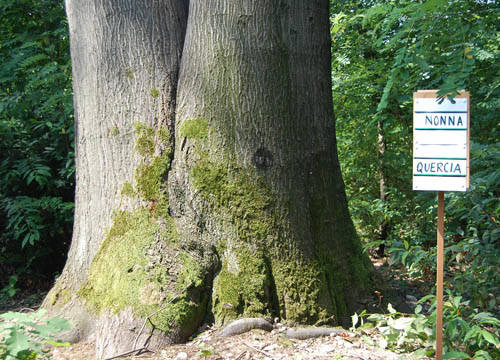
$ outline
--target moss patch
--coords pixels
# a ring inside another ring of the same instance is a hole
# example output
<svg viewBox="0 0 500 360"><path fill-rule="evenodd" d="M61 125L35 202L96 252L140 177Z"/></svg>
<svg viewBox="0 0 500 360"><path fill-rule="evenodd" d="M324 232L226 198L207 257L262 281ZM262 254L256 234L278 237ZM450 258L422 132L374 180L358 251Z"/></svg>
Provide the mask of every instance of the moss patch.
<svg viewBox="0 0 500 360"><path fill-rule="evenodd" d="M119 135L120 132L118 126L116 126L116 125L112 127L110 131L110 135L115 136Z"/></svg>
<svg viewBox="0 0 500 360"><path fill-rule="evenodd" d="M275 262L273 268L273 273L275 278L280 307L280 316L290 321L300 323L335 323L338 310L336 301L330 297L325 277L324 267L316 261L303 262L295 260L290 260L282 259Z"/></svg>
<svg viewBox="0 0 500 360"><path fill-rule="evenodd" d="M150 96L152 96L154 98L158 98L160 94L160 91L158 89L154 88L153 87L150 91Z"/></svg>
<svg viewBox="0 0 500 360"><path fill-rule="evenodd" d="M173 220L169 215L168 196L166 184L172 153L169 132L165 127L155 129L140 123L134 123L136 138L135 151L144 158L135 171L135 187L129 182L124 182L121 193L125 196L139 197L148 203L131 212L120 210L115 212L113 224L92 263L87 281L78 293L86 302L90 309L99 314L104 310L110 310L116 313L130 308L136 316L143 318L160 309L166 303L175 298L169 306L153 317L151 321L156 328L165 332L175 327L175 334L186 337L196 330L205 315L210 293L206 287L210 283L207 270L202 264L180 249L177 242L178 234Z"/></svg>
<svg viewBox="0 0 500 360"><path fill-rule="evenodd" d="M200 118L193 119L188 119L184 121L179 129L179 133L181 137L184 137L192 139L204 139L208 137L209 129L208 123L206 119Z"/></svg>
<svg viewBox="0 0 500 360"><path fill-rule="evenodd" d="M264 241L275 224L274 214L269 211L274 204L274 200L267 188L259 177L252 175L243 168L209 161L206 154L202 154L202 158L194 166L191 173L193 184L200 192L203 197L209 201L216 210L227 211L237 229L239 238L246 241L264 245Z"/></svg>
<svg viewBox="0 0 500 360"><path fill-rule="evenodd" d="M257 254L252 252L247 245L243 244L236 249L231 250L232 255L225 259L221 270L214 282L213 289L213 305L212 310L218 323L223 325L227 320L236 318L240 316L249 317L255 317L264 315L269 316L273 315L273 300L274 292L272 278L270 270L263 254Z"/></svg>
<svg viewBox="0 0 500 360"><path fill-rule="evenodd" d="M316 254L312 259L305 259L294 240L285 237L286 210L278 209L278 201L260 176L256 175L253 170L230 163L210 161L208 153L197 150L200 158L190 171L193 185L207 201L212 209L225 224L233 224L237 239L230 241L222 240L219 246L219 253L224 254L222 269L214 281L213 296L213 312L218 324L242 316L249 316L279 314L281 318L292 322L305 323L338 324L352 305L345 296L354 286L358 290L367 280L369 273L364 266L362 261L337 259L340 254L332 254L331 244L321 243L322 239L330 239L329 227L325 225L325 219L336 219L332 214L319 214L321 221L313 219L311 233L318 240ZM347 239L345 247L346 255L361 255L356 252L356 245L348 245L352 239ZM328 204L322 203L322 212Z"/></svg>
<svg viewBox="0 0 500 360"><path fill-rule="evenodd" d="M121 193L121 195L126 196L131 198L137 196L137 195L131 183L127 181L125 181L122 186Z"/></svg>
<svg viewBox="0 0 500 360"><path fill-rule="evenodd" d="M170 167L170 157L168 153L160 156L154 157L150 164L143 163L136 168L135 175L137 190L143 199L150 201L154 200L157 201L161 198L168 199L163 193L165 178Z"/></svg>
<svg viewBox="0 0 500 360"><path fill-rule="evenodd" d="M155 149L155 131L154 129L143 124L135 121L134 126L134 132L137 137L134 149L139 154L144 157L153 156Z"/></svg>
<svg viewBox="0 0 500 360"><path fill-rule="evenodd" d="M79 291L79 295L85 299L87 304L98 313L105 309L116 313L127 308L132 308L136 316L145 317L159 309L174 296L179 297L176 301L152 318L152 323L160 330L167 331L173 326L178 329L190 328L198 325L203 318L208 300L208 293L200 289L206 276L204 269L200 266L185 253L181 255L185 263L189 263L189 272L183 271L181 276L177 276L175 269L165 264L156 262L148 255L152 247L156 246L159 240L168 236L168 231L153 219L150 212L146 209L139 209L133 212L118 212L116 216L112 227L93 261L87 282ZM173 279L179 282L169 287L165 279ZM188 285L192 286L186 291Z"/></svg>
<svg viewBox="0 0 500 360"><path fill-rule="evenodd" d="M166 180L170 167L172 152L169 133L167 128L161 127L156 130L141 123L134 123L135 133L137 137L135 147L136 152L144 158L142 163L136 168L135 172L136 188L139 196L148 201L153 201L151 210L156 209L160 210L162 214L168 214L168 195L166 192Z"/></svg>
<svg viewBox="0 0 500 360"><path fill-rule="evenodd" d="M170 145L170 140L171 142L169 131L166 127L160 127L157 131L157 136L159 143L163 144L164 145ZM169 149L168 152L172 153L172 149Z"/></svg>
<svg viewBox="0 0 500 360"><path fill-rule="evenodd" d="M72 293L70 290L63 288L62 289L58 282L54 287L49 293L46 301L49 306L53 306L57 304L59 306L63 306L70 301L72 297Z"/></svg>
<svg viewBox="0 0 500 360"><path fill-rule="evenodd" d="M209 203L215 213L219 214L219 218L225 218L227 222L233 225L238 236L236 245L221 239L218 248L220 254L224 254L222 268L214 281L212 310L218 324L223 324L229 320L243 316L268 316L277 315L277 305L276 292L270 262L267 256L268 251L277 228L278 221L273 210L274 199L261 179L242 167L210 161L207 154L199 151L200 159L192 168L191 175L194 186Z"/></svg>

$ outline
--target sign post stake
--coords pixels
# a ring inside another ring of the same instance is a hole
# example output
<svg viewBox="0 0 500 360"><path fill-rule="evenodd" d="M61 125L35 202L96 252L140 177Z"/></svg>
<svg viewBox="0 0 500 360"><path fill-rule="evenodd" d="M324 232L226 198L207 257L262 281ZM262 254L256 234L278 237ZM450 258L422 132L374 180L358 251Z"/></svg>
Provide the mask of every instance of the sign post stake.
<svg viewBox="0 0 500 360"><path fill-rule="evenodd" d="M443 289L444 255L444 191L438 191L438 208L437 231L437 263L436 286L436 356L436 360L442 360L442 341L443 319Z"/></svg>

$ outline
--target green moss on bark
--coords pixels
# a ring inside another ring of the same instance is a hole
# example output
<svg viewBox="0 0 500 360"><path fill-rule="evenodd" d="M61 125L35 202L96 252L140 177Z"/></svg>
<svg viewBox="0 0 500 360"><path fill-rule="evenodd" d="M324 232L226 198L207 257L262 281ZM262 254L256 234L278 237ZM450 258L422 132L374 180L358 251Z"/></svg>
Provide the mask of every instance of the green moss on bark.
<svg viewBox="0 0 500 360"><path fill-rule="evenodd" d="M163 208L168 208L168 204L164 203L167 199L165 181L170 167L172 150L171 147L168 129L161 127L157 130L140 123L134 123L136 137L136 143L134 148L138 154L144 157L143 162L136 168L135 173L136 188L139 195L145 200L158 202L163 198Z"/></svg>
<svg viewBox="0 0 500 360"><path fill-rule="evenodd" d="M170 145L170 140L171 142L169 130L165 127L161 127L157 130L157 134L158 140L161 144L166 145ZM173 149L169 149L168 150L171 154L172 150Z"/></svg>
<svg viewBox="0 0 500 360"><path fill-rule="evenodd" d="M144 208L129 212L120 212L116 214L113 225L93 261L87 282L79 291L79 295L84 299L89 307L99 314L104 310L110 310L116 313L126 309L131 309L138 316L143 318L158 310L174 296L179 297L176 301L152 318L152 322L156 328L166 332L172 327L179 329L189 329L199 324L204 316L208 300L208 294L201 289L205 281L206 271L185 253L180 255L189 271L182 271L181 275L175 274L175 269L152 259L150 255L151 249L155 249L159 241L169 235L169 231L153 219L149 210ZM174 278L176 282L171 286L164 280Z"/></svg>
<svg viewBox="0 0 500 360"><path fill-rule="evenodd" d="M128 181L125 181L122 186L121 193L121 195L126 196L132 198L136 196L137 196L137 194L134 189L132 184Z"/></svg>
<svg viewBox="0 0 500 360"><path fill-rule="evenodd" d="M57 304L59 306L63 306L67 303L69 302L73 295L70 290L61 287L60 283L56 283L56 284L51 290L48 295L46 300L45 301L48 306L53 306Z"/></svg>
<svg viewBox="0 0 500 360"><path fill-rule="evenodd" d="M140 164L136 169L135 173L136 185L138 192L143 199L150 201L155 200L159 200L162 196L164 189L165 178L170 167L170 158L169 154L163 154L165 155L155 156L150 164L144 163Z"/></svg>
<svg viewBox="0 0 500 360"><path fill-rule="evenodd" d="M118 126L114 125L111 129L110 131L110 135L115 136L119 135L120 132Z"/></svg>
<svg viewBox="0 0 500 360"><path fill-rule="evenodd" d="M274 216L269 210L274 204L274 200L269 191L261 179L242 168L231 164L223 164L210 161L206 153L201 153L201 158L194 166L191 173L193 184L200 192L203 197L208 200L216 211L226 211L236 227L240 239L257 244L263 245L266 237L275 223Z"/></svg>
<svg viewBox="0 0 500 360"><path fill-rule="evenodd" d="M134 149L139 154L144 157L148 157L153 156L155 149L155 131L154 129L143 124L139 122L134 122L134 132L137 137Z"/></svg>
<svg viewBox="0 0 500 360"><path fill-rule="evenodd" d="M305 262L298 260L289 260L281 259L277 261L273 267L280 307L280 316L292 322L301 323L335 323L338 304L330 296L328 292L323 271L324 268L316 261L311 261Z"/></svg>
<svg viewBox="0 0 500 360"><path fill-rule="evenodd" d="M274 315L272 304L274 303L273 298L275 291L273 287L271 271L264 255L253 252L248 245L242 244L235 248L231 249L231 254L226 257L221 270L214 282L213 289L213 304L212 308L216 321L220 324L224 323L228 320L243 316L247 317L268 316Z"/></svg>
<svg viewBox="0 0 500 360"><path fill-rule="evenodd" d="M160 94L160 91L158 89L154 88L153 87L150 91L150 96L152 96L154 98L158 98Z"/></svg>
<svg viewBox="0 0 500 360"><path fill-rule="evenodd" d="M357 259L338 259L342 254L334 254L331 245L326 243L331 236L331 221L342 220L339 214L325 213L333 208L326 203L326 195L321 195L321 201L312 201L312 206L322 206L316 210L318 218L312 218L310 232L314 239L313 257L307 259L297 248L297 242L292 238L285 237L286 214L278 199L259 176L251 169L242 167L230 162L211 161L207 152L198 151L199 159L193 167L191 173L193 185L207 201L220 220L234 227L238 239L226 240L219 247L219 253L223 253L222 269L214 281L212 310L218 324L238 317L277 314L291 322L304 323L339 324L353 306L346 294L361 289L368 289L370 268L364 265L362 252L357 253L355 234L346 231L336 242L342 244L346 255Z"/></svg>
<svg viewBox="0 0 500 360"><path fill-rule="evenodd" d="M196 118L194 119L188 119L184 121L179 129L179 133L181 137L184 137L192 139L199 139L199 140L207 138L209 132L209 128L207 120L202 118Z"/></svg>
<svg viewBox="0 0 500 360"><path fill-rule="evenodd" d="M167 307L150 319L155 328L165 332L175 328L176 336L186 337L196 330L205 315L210 294L206 287L209 282L207 269L202 264L180 248L177 241L179 235L173 220L169 215L168 196L166 182L170 166L172 149L168 129L162 127L155 129L136 122L134 125L136 137L135 151L144 158L135 171L135 188L130 182L125 182L122 188L122 195L146 200L147 203L133 211L117 210L114 215L113 224L94 259L91 266L88 279L78 293L90 309L98 314L108 310L117 313L124 310L131 310L137 317L144 318L163 307L166 303L175 298Z"/></svg>

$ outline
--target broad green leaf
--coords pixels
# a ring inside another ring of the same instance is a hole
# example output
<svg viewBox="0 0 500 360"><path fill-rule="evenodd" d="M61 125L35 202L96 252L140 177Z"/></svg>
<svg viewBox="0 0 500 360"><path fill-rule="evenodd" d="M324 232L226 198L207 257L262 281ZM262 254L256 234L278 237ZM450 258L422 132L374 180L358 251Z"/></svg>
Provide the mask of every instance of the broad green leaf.
<svg viewBox="0 0 500 360"><path fill-rule="evenodd" d="M21 331L18 330L21 330L17 328L12 330L11 330L9 334L5 336L3 343L7 348L8 354L13 356L17 356L21 352L26 350L30 348L31 343L29 338Z"/></svg>
<svg viewBox="0 0 500 360"><path fill-rule="evenodd" d="M395 320L392 326L396 329L399 330L406 330L410 328L415 319L410 317L402 317Z"/></svg>
<svg viewBox="0 0 500 360"><path fill-rule="evenodd" d="M495 318L491 313L486 312L483 312L476 314L473 319L478 321L483 324L490 324L495 326L500 327L500 319Z"/></svg>
<svg viewBox="0 0 500 360"><path fill-rule="evenodd" d="M493 359L488 352L483 350L479 350L474 353L474 360L493 360Z"/></svg>
<svg viewBox="0 0 500 360"><path fill-rule="evenodd" d="M481 330L481 334L483 338L491 344L495 346L498 346L500 343L499 339L487 330Z"/></svg>
<svg viewBox="0 0 500 360"><path fill-rule="evenodd" d="M464 343L468 341L469 339L475 337L479 332L480 334L481 329L477 326L472 326L466 334L464 338Z"/></svg>
<svg viewBox="0 0 500 360"><path fill-rule="evenodd" d="M450 351L443 354L442 358L445 359L470 359L471 357L467 354L463 352L457 351Z"/></svg>

